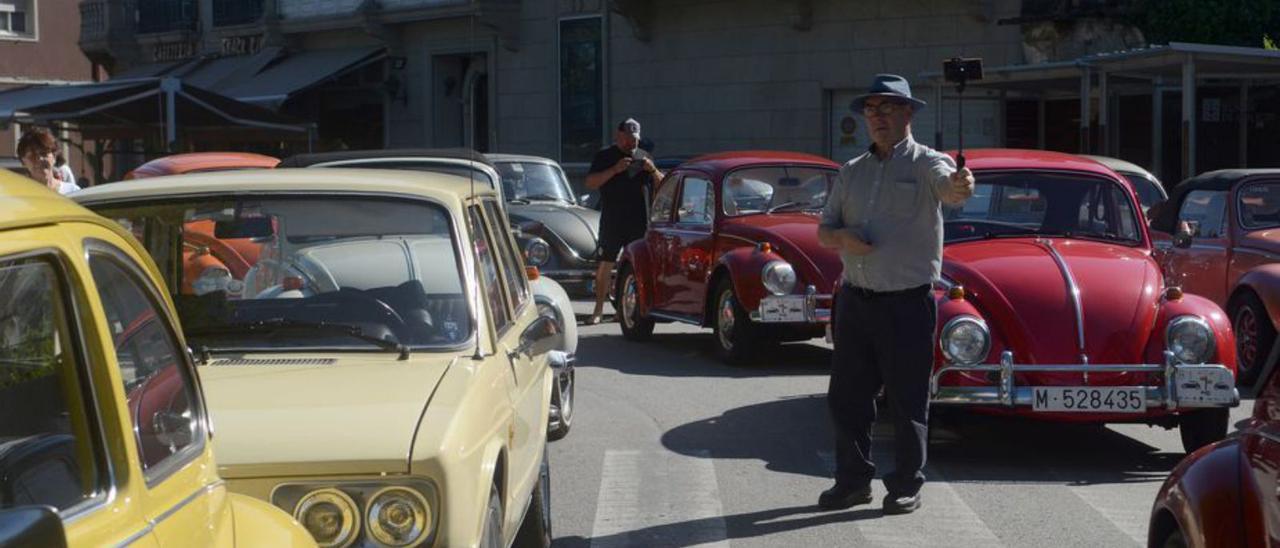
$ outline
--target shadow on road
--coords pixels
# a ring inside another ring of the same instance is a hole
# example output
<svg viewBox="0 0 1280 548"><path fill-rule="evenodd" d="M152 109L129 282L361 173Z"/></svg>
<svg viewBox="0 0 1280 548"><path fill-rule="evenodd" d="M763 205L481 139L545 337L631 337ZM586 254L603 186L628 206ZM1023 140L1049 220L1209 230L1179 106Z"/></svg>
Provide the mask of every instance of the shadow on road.
<svg viewBox="0 0 1280 548"><path fill-rule="evenodd" d="M704 333L686 333L654 334L648 342L640 343L629 341L620 335L584 336L579 339L577 367L602 367L633 375L717 377L745 378L767 376L824 374L829 368L831 350L809 343L793 343L777 346L762 354L756 364L741 366L732 366L719 361L714 354L712 335L710 331Z"/></svg>
<svg viewBox="0 0 1280 548"><path fill-rule="evenodd" d="M1161 481L1184 454L1163 451L1102 426L1065 424L1022 419L965 414L957 417L930 445L929 469L950 482L979 481L1057 483L1069 485ZM728 410L721 415L681 425L666 432L660 440L670 450L687 455L705 455L717 459L753 459L763 461L770 471L830 478L829 462L818 455L830 455L832 438L825 395L817 394L777 400ZM875 457L881 473L893 468L888 418L882 414Z"/></svg>
<svg viewBox="0 0 1280 548"><path fill-rule="evenodd" d="M722 539L707 537L708 531L720 533L719 521L723 519L725 539L756 538L777 533L809 528L834 523L842 523L883 516L879 508L863 508L858 510L821 513L815 505L784 508L692 520L676 523L664 524L593 539L576 536L555 539L553 546L567 548L584 548L592 546L619 546L674 547L691 546Z"/></svg>

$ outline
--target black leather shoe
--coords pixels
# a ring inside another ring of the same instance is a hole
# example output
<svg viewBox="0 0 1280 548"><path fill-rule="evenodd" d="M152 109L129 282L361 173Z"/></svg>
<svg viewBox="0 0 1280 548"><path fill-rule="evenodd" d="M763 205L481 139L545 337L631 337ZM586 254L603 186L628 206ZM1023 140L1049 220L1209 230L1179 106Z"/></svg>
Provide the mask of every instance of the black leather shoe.
<svg viewBox="0 0 1280 548"><path fill-rule="evenodd" d="M846 509L856 505L870 503L873 499L870 485L856 487L838 484L820 494L818 505L821 509L830 510Z"/></svg>
<svg viewBox="0 0 1280 548"><path fill-rule="evenodd" d="M883 506L883 512L888 515L907 514L912 513L921 507L921 498L918 493L913 495L896 495L890 494L884 499Z"/></svg>

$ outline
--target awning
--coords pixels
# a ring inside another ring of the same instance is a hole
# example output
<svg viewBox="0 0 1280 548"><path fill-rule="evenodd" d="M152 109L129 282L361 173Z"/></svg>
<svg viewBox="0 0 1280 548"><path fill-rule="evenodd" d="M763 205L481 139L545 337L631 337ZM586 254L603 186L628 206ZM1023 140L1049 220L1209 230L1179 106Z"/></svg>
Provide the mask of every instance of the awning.
<svg viewBox="0 0 1280 548"><path fill-rule="evenodd" d="M275 109L293 95L311 88L329 79L337 77L385 58L385 49L378 47L339 49L306 51L288 55L250 78L221 90L226 95L240 101Z"/></svg>

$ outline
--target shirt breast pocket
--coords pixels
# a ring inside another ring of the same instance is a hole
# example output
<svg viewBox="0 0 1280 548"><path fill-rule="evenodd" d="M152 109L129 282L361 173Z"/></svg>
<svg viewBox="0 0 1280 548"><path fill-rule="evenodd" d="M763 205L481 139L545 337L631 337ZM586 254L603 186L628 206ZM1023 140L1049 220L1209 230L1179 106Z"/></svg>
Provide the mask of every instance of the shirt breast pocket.
<svg viewBox="0 0 1280 548"><path fill-rule="evenodd" d="M889 186L888 207L889 212L895 216L908 216L914 212L919 198L919 184L913 179L906 179L892 181Z"/></svg>

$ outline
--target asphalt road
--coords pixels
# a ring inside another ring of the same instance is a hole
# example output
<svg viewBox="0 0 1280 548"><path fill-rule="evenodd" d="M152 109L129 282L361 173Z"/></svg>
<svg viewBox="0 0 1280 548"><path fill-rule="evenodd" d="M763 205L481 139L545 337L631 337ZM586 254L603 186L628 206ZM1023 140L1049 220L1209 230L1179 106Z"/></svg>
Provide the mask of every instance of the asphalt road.
<svg viewBox="0 0 1280 548"><path fill-rule="evenodd" d="M985 546L1048 547L1145 546L1148 513L1161 482L1183 455L1177 431L1141 425L1081 426L968 416L950 437L931 446L922 510L907 516L884 516L879 508L884 486L875 481L876 502L844 511L822 512L815 507L818 493L831 485L831 434L825 404L829 347L820 341L785 345L754 367L730 367L713 359L710 332L688 326L659 324L650 343L626 342L616 323L580 327L575 423L568 437L551 445L553 529L556 547L673 546ZM892 468L891 428L877 428L875 459L881 471ZM1249 415L1252 400L1232 411L1233 423Z"/></svg>

